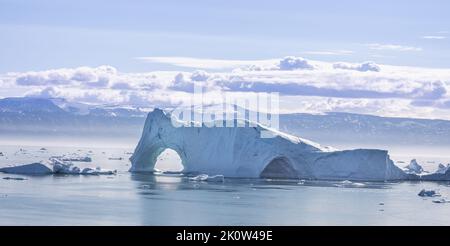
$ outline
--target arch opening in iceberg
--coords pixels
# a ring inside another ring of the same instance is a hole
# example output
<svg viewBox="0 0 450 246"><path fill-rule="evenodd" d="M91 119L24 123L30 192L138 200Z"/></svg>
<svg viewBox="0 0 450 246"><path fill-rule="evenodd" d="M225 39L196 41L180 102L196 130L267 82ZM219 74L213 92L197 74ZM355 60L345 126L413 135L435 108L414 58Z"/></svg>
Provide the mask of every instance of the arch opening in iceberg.
<svg viewBox="0 0 450 246"><path fill-rule="evenodd" d="M295 179L299 177L298 174L291 163L290 162L286 157L277 157L273 159L265 166L265 167L261 173L259 178L270 178L291 179Z"/></svg>
<svg viewBox="0 0 450 246"><path fill-rule="evenodd" d="M184 168L181 157L176 151L170 148L167 148L162 150L160 154L158 156L155 163L154 168L155 171L172 172L179 172L183 171Z"/></svg>

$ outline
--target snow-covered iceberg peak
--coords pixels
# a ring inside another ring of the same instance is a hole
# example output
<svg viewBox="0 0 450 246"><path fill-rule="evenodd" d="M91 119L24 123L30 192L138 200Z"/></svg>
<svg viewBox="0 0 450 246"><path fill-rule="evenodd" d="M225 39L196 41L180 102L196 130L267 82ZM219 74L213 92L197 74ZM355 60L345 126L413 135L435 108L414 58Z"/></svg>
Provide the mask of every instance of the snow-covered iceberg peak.
<svg viewBox="0 0 450 246"><path fill-rule="evenodd" d="M418 163L416 159L412 159L414 160L411 160L409 165L405 167L405 171L408 173L413 174L420 174L424 172L424 171L423 167L419 164Z"/></svg>
<svg viewBox="0 0 450 246"><path fill-rule="evenodd" d="M450 164L447 164L446 166L441 163L440 163L438 167L438 170L435 172L438 174L445 174L449 169L450 171Z"/></svg>
<svg viewBox="0 0 450 246"><path fill-rule="evenodd" d="M207 127L203 125L193 128L190 123L180 127L174 127L171 121L171 115L157 108L148 114L141 138L131 158L132 165L130 172L149 172L153 171L157 158L165 149L169 148L179 153L185 173L201 173L211 175L222 175L226 177L275 178L328 179L339 180L376 180L380 181L405 179L408 175L399 168L395 166L389 157L387 151L362 149L342 151L332 151L315 143L258 125L254 127ZM270 138L261 138L261 131L269 131L276 137Z"/></svg>

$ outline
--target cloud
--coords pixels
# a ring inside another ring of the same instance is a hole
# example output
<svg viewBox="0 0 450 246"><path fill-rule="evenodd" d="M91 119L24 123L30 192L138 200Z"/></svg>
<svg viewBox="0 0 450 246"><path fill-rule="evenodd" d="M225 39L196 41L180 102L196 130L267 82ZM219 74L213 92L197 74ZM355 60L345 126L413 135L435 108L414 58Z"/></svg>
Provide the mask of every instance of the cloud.
<svg viewBox="0 0 450 246"><path fill-rule="evenodd" d="M439 81L434 81L436 82L429 82L424 84L419 88L414 89L411 94L414 98L418 98L424 100L434 100L442 98L447 92L447 90L443 82Z"/></svg>
<svg viewBox="0 0 450 246"><path fill-rule="evenodd" d="M146 62L155 63L166 64L175 66L180 67L200 69L210 69L221 70L253 65L259 63L270 63L274 60L235 60L213 59L198 58L184 57L136 57L136 59Z"/></svg>
<svg viewBox="0 0 450 246"><path fill-rule="evenodd" d="M410 91L402 91L400 90L388 91L352 88L340 88L320 87L312 85L293 83L280 83L258 82L247 82L242 82L228 83L227 88L232 91L253 92L263 92L267 93L274 92L278 92L284 95L318 96L320 97L335 98L357 98L376 99L391 98L406 99L429 100L436 100L441 98L446 94L447 90L441 82L427 83L418 88L416 88Z"/></svg>
<svg viewBox="0 0 450 246"><path fill-rule="evenodd" d="M192 79L190 80L197 81L205 81L211 76L208 73L202 70L197 70L193 72L190 77Z"/></svg>
<svg viewBox="0 0 450 246"><path fill-rule="evenodd" d="M333 64L333 68L338 69L350 70L354 70L362 72L372 71L375 72L380 72L381 70L380 66L373 62L366 62L359 64L353 64L340 62L338 63Z"/></svg>
<svg viewBox="0 0 450 246"><path fill-rule="evenodd" d="M22 75L16 78L16 82L18 85L27 86L53 85L71 84L70 75L64 70L59 71L53 70L50 71L38 72L29 72Z"/></svg>
<svg viewBox="0 0 450 246"><path fill-rule="evenodd" d="M122 82L118 82L114 84L110 87L113 89L124 90L130 90L134 88L128 83Z"/></svg>
<svg viewBox="0 0 450 246"><path fill-rule="evenodd" d="M169 88L173 90L175 90L187 92L194 92L194 83L191 81L185 78L185 74L180 72L175 76L171 86Z"/></svg>
<svg viewBox="0 0 450 246"><path fill-rule="evenodd" d="M333 56L346 55L350 55L354 53L353 51L347 50L334 50L330 51L311 51L303 52L303 54L312 55L316 55Z"/></svg>
<svg viewBox="0 0 450 246"><path fill-rule="evenodd" d="M347 112L369 112L382 115L409 116L421 117L430 116L450 119L450 96L448 92L450 84L450 69L435 69L380 65L369 62L361 63L336 63L313 61L291 56L286 58L259 61L241 68L228 71L213 71L195 70L191 72L167 71L156 71L144 73L121 73L111 66L73 68L0 75L0 81L7 85L8 92L20 92L14 96L27 95L46 97L60 97L75 101L96 104L128 104L144 106L159 105L176 105L190 102L195 85L203 86L206 101L217 99L225 92L245 98L250 93L261 93L280 92L282 109L300 112L324 112L337 110Z"/></svg>
<svg viewBox="0 0 450 246"><path fill-rule="evenodd" d="M108 66L100 66L95 68L85 67L81 67L73 69L58 69L36 72L29 72L22 74L15 79L17 85L24 86L37 86L58 85L62 85L79 84L88 87L108 87L110 79L117 75L117 71L114 67Z"/></svg>
<svg viewBox="0 0 450 246"><path fill-rule="evenodd" d="M180 67L202 69L218 70L235 69L241 69L249 71L274 70L284 70L307 69L313 69L314 67L309 61L301 57L288 56L281 59L252 60L233 60L211 59L180 57L137 57L136 59L148 62L164 64L167 64Z"/></svg>
<svg viewBox="0 0 450 246"><path fill-rule="evenodd" d="M424 39L437 40L443 40L447 38L444 36L430 35L432 36L425 36L421 37Z"/></svg>
<svg viewBox="0 0 450 246"><path fill-rule="evenodd" d="M408 46L392 44L388 44L370 43L372 44L367 44L368 47L373 50L377 50L396 51L405 51L403 52L410 51L416 51L414 52L422 51L423 49L419 47Z"/></svg>
<svg viewBox="0 0 450 246"><path fill-rule="evenodd" d="M29 96L45 98L55 98L60 97L55 89L56 88L51 87L47 87L41 90L31 91L25 95Z"/></svg>
<svg viewBox="0 0 450 246"><path fill-rule="evenodd" d="M279 70L287 70L306 69L310 69L310 70L314 69L314 66L309 63L306 59L300 57L288 56L280 60L278 67L279 67Z"/></svg>

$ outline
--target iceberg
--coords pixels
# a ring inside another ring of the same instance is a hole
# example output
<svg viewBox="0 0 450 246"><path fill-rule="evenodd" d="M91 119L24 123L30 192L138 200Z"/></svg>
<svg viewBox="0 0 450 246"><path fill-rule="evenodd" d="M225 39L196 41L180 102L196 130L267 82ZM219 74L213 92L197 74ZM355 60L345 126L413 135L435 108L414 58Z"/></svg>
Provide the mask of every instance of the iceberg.
<svg viewBox="0 0 450 246"><path fill-rule="evenodd" d="M438 191L432 190L428 190L422 189L418 194L418 196L425 197L436 197L441 196Z"/></svg>
<svg viewBox="0 0 450 246"><path fill-rule="evenodd" d="M99 167L95 168L97 169L85 168L82 170L78 167L69 162L66 162L53 157L46 163L35 163L16 166L10 167L0 168L0 172L11 174L34 175L64 174L75 175L113 175L117 173L117 170L108 170L102 169Z"/></svg>
<svg viewBox="0 0 450 246"><path fill-rule="evenodd" d="M170 114L159 109L154 109L147 117L141 137L130 160L132 164L130 172L153 172L158 157L165 149L172 149L180 156L185 173L200 173L209 175L219 173L227 177L258 178L282 178L328 180L348 180L381 181L393 180L420 179L421 176L407 173L396 166L390 158L387 150L367 149L346 150L340 151L294 136L254 123L242 120L245 127L238 127L236 123L233 127L211 127L205 123L194 127L193 122L181 121ZM273 136L270 138L261 138L261 134Z"/></svg>
<svg viewBox="0 0 450 246"><path fill-rule="evenodd" d="M11 174L16 174L35 175L43 175L52 174L53 170L47 165L42 163L30 163L32 164L28 164L17 166L0 168L0 172Z"/></svg>
<svg viewBox="0 0 450 246"><path fill-rule="evenodd" d="M439 164L438 169L435 173L440 174L445 174L450 168L450 164L447 164L445 167L443 164Z"/></svg>
<svg viewBox="0 0 450 246"><path fill-rule="evenodd" d="M417 160L415 159L413 159L408 166L405 167L405 172L412 174L420 174L424 172L424 170L422 166L418 164Z"/></svg>
<svg viewBox="0 0 450 246"><path fill-rule="evenodd" d="M107 170L103 169L100 167L95 168L95 169L87 167L87 168L80 169L79 167L73 165L73 163L62 161L58 159L52 158L54 159L50 159L54 174L60 174L81 175L112 175L117 173L117 170Z"/></svg>

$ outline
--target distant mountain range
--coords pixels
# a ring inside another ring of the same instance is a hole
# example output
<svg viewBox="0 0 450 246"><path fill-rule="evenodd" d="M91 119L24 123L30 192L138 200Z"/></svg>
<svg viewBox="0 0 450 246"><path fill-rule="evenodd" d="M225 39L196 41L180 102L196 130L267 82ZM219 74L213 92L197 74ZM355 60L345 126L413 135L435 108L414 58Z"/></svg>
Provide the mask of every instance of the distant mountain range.
<svg viewBox="0 0 450 246"><path fill-rule="evenodd" d="M130 106L106 105L101 106L70 102L63 99L25 98L10 98L0 99L0 135L12 137L17 136L35 135L50 136L54 135L65 136L106 136L110 138L130 138L138 140L142 130L146 115L151 109L138 108ZM442 120L413 119L409 118L392 118L367 115L334 112L321 115L306 114L302 113L294 114L280 114L280 130L322 143L332 145L338 143L362 143L373 144L386 143L398 145L420 145L441 146L450 145L450 121Z"/></svg>
<svg viewBox="0 0 450 246"><path fill-rule="evenodd" d="M335 144L336 143L355 143L380 144L390 143L388 145L415 145L419 146L430 145L436 145L441 146L446 145L450 145L450 121L442 120L415 119L409 118L380 117L376 116L346 113L337 113L333 112L323 115L301 114L289 114L280 116L280 127L282 131L290 132L323 143Z"/></svg>
<svg viewBox="0 0 450 246"><path fill-rule="evenodd" d="M123 107L107 105L105 106L99 106L77 103L71 103L63 99L48 99L23 97L25 98L10 98L0 99L0 134L8 136L37 135L48 136L52 135L73 136L90 136L95 135L99 136L132 137L138 138L140 134L147 113L139 108Z"/></svg>

